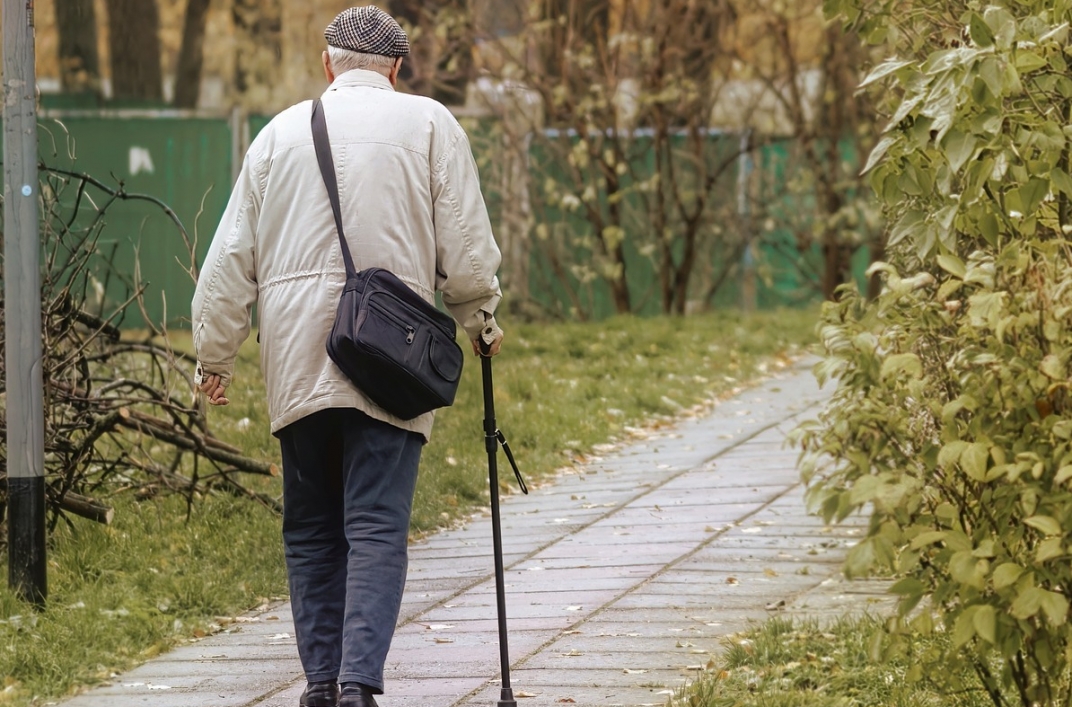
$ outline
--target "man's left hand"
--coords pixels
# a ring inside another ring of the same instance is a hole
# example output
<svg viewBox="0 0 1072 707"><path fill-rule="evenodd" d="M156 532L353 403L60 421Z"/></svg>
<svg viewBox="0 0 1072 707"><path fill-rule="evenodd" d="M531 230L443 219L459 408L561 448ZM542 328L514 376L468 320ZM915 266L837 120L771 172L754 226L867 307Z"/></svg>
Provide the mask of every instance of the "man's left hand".
<svg viewBox="0 0 1072 707"><path fill-rule="evenodd" d="M491 357L497 355L500 351L501 345L504 337L501 331L497 337L488 348L488 353L485 354L481 349L481 341L480 337L472 340L472 344L474 353L479 356L484 356Z"/></svg>
<svg viewBox="0 0 1072 707"><path fill-rule="evenodd" d="M216 406L225 406L229 404L229 400L225 395L226 387L221 384L221 377L215 374L206 376L199 387L199 390L206 395L210 404Z"/></svg>

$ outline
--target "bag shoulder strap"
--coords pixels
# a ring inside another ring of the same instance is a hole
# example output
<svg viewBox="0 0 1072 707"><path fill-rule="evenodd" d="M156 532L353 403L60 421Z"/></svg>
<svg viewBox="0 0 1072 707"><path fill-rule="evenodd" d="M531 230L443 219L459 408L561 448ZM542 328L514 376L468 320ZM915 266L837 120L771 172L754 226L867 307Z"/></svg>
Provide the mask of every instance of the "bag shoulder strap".
<svg viewBox="0 0 1072 707"><path fill-rule="evenodd" d="M346 241L342 221L336 174L334 166L322 103L320 99L316 99L313 104L311 123L314 146L318 163L331 204L340 245L348 278L356 277L356 271L351 254Z"/></svg>

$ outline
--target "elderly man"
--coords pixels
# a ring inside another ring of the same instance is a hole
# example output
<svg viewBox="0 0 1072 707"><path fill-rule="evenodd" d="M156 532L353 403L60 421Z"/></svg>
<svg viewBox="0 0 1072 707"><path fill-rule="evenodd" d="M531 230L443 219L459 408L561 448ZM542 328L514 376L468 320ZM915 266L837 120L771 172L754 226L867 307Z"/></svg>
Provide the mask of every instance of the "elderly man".
<svg viewBox="0 0 1072 707"><path fill-rule="evenodd" d="M433 426L431 412L407 421L392 416L359 391L329 358L324 347L346 276L330 204L318 165L310 127L311 103L307 101L283 111L255 138L207 256L192 303L197 386L214 405L225 405L237 350L249 333L251 307L259 302L259 337L272 431L281 443L284 490L283 536L299 654L308 683L299 704L308 707L372 707L383 690L383 668L398 615L407 566L407 533L420 454ZM344 10L327 26L323 67L330 86L322 96L348 244L358 268L386 267L430 302L436 291L475 346L481 332L492 332L491 356L498 352L502 336L492 317L501 296L496 275L500 262L467 136L452 115L434 100L394 92L402 58L410 51L406 34L389 15L372 6Z"/></svg>

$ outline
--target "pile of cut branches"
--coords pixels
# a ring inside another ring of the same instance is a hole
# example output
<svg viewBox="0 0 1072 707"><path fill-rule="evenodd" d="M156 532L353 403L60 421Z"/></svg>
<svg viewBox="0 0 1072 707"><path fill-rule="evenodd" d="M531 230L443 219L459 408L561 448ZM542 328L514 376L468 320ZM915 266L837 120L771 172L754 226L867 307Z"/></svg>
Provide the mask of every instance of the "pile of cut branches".
<svg viewBox="0 0 1072 707"><path fill-rule="evenodd" d="M193 395L192 358L171 348L165 324L152 324L144 306L145 287L137 272L121 272L114 255L99 247L106 211L121 201L137 200L156 204L170 220L190 253L189 273L195 277L194 242L171 209L152 196L128 193L121 182L113 188L87 175L42 167L42 314L46 485L52 524L74 515L109 524L114 514L106 499L117 492L133 492L143 499L166 493L185 495L189 509L203 495L222 492L257 501L279 510L279 500L243 485L243 474L278 475L275 465L247 457L240 450L215 437L207 425L202 402ZM0 404L0 522L6 513L6 411ZM0 403L6 402L6 372L0 359ZM135 336L122 325L140 314ZM0 324L0 346L4 341L4 328Z"/></svg>

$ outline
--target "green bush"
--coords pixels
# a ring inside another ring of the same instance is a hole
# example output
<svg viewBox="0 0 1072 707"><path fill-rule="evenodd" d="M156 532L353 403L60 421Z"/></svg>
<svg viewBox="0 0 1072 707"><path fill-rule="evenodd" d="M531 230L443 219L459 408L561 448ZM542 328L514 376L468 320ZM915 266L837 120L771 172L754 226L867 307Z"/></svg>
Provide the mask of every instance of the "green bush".
<svg viewBox="0 0 1072 707"><path fill-rule="evenodd" d="M833 402L821 416L797 430L811 505L830 521L861 511L871 514L868 536L848 556L846 570L855 576L880 570L898 571L899 613L887 626L896 640L875 651L907 651L909 631L949 630L952 642L917 661L908 679L938 679L958 663L974 669L995 706L1072 704L1072 629L1068 622L1072 584L1072 398L1068 395L1072 336L1072 220L1069 146L1072 81L1069 77L1071 3L1067 0L1018 0L986 6L971 1L828 0L827 6L865 36L892 42L903 58L878 66L867 83L883 86L897 102L888 131L870 160L872 184L890 217L889 264L879 264L887 286L872 304L849 291L825 308L820 331L827 354L817 375L838 381Z"/></svg>

